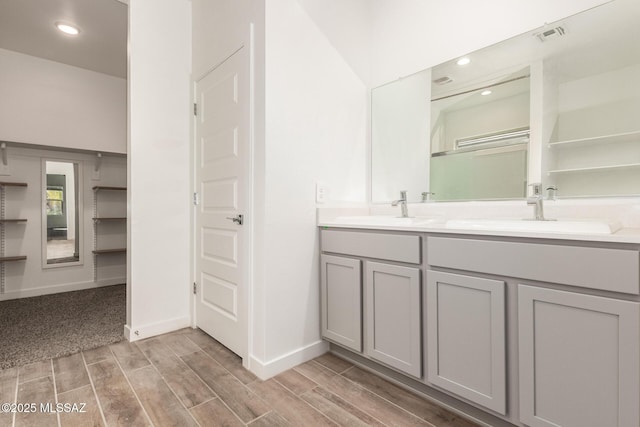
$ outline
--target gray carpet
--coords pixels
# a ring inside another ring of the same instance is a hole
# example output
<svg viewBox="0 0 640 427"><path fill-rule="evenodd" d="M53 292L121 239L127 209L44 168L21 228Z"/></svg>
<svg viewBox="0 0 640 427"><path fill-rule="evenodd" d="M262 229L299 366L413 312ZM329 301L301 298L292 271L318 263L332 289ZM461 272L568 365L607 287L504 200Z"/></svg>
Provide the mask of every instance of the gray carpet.
<svg viewBox="0 0 640 427"><path fill-rule="evenodd" d="M0 302L0 370L50 358L63 356L123 340L123 329L126 319L126 307L125 284L106 287Z"/></svg>

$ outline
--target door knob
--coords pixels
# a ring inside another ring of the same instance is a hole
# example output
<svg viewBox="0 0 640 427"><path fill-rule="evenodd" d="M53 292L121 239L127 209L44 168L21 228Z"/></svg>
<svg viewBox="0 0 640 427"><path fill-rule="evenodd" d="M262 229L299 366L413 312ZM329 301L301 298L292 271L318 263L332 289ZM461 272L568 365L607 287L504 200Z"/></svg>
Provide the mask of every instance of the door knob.
<svg viewBox="0 0 640 427"><path fill-rule="evenodd" d="M239 225L242 225L243 223L243 215L241 214L239 214L234 217L226 217L226 219L228 219Z"/></svg>

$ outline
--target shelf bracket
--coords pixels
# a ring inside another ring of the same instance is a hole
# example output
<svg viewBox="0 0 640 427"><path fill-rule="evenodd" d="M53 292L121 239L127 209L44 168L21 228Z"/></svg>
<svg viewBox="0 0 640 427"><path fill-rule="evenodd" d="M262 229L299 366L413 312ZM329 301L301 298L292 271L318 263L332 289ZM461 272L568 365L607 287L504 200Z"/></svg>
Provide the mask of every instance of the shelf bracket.
<svg viewBox="0 0 640 427"><path fill-rule="evenodd" d="M95 180L99 180L100 178L100 170L102 163L102 153L98 152L96 154L95 166L94 167L93 175L92 179Z"/></svg>
<svg viewBox="0 0 640 427"><path fill-rule="evenodd" d="M7 151L7 147L5 142L2 142L0 145L1 154L2 158L2 164L5 166L9 165L8 164Z"/></svg>
<svg viewBox="0 0 640 427"><path fill-rule="evenodd" d="M102 162L102 153L98 152L97 154L96 152L96 159L94 171L99 173Z"/></svg>

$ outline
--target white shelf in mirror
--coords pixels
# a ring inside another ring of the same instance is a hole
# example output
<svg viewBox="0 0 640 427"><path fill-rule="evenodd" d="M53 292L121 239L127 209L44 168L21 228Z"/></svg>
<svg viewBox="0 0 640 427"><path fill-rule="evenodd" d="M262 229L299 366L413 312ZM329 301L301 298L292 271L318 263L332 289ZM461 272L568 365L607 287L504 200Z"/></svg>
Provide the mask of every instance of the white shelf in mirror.
<svg viewBox="0 0 640 427"><path fill-rule="evenodd" d="M596 171L600 171L620 169L631 169L640 168L640 163L629 163L631 164L609 165L587 167L567 169L553 170L548 171L548 174L555 174L578 173Z"/></svg>
<svg viewBox="0 0 640 427"><path fill-rule="evenodd" d="M640 131L632 131L634 132L629 132L606 135L568 140L553 142L549 143L548 146L550 148L581 147L590 145L594 145L606 143L612 143L625 142L640 141Z"/></svg>

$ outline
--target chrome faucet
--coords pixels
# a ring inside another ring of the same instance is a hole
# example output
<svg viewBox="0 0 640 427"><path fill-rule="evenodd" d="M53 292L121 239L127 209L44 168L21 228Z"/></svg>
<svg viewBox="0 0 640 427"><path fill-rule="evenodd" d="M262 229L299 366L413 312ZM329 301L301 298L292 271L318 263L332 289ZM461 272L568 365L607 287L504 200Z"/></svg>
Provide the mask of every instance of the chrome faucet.
<svg viewBox="0 0 640 427"><path fill-rule="evenodd" d="M392 202L392 206L396 206L400 205L401 209L401 217L405 217L404 218L408 217L407 198L407 192L408 191L404 190L400 192L400 196L401 198Z"/></svg>
<svg viewBox="0 0 640 427"><path fill-rule="evenodd" d="M544 221L553 221L553 219L546 219L544 216L544 197L542 193L542 183L533 183L528 185L532 187L532 195L527 198L527 205L534 206L534 212L535 220ZM549 186L546 190L548 191L548 200L555 200L556 198L557 187L553 186Z"/></svg>

